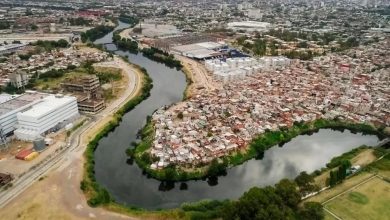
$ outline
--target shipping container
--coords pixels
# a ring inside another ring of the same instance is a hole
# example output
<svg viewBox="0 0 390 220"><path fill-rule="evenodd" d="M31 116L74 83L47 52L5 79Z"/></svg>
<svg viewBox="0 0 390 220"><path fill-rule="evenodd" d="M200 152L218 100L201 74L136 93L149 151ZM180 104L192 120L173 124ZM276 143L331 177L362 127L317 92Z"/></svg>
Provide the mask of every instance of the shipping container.
<svg viewBox="0 0 390 220"><path fill-rule="evenodd" d="M29 161L30 161L36 158L39 154L37 152L33 152L31 153L27 156L24 158L24 160Z"/></svg>
<svg viewBox="0 0 390 220"><path fill-rule="evenodd" d="M27 156L33 152L33 149L29 148L31 149L26 149L22 150L17 154L16 154L15 158L17 159L24 160L26 156Z"/></svg>

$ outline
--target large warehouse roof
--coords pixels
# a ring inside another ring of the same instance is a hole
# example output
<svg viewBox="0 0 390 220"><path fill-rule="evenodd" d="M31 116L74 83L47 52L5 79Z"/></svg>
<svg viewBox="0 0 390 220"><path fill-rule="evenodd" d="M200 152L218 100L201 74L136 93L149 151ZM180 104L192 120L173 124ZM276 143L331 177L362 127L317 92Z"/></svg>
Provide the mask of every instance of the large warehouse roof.
<svg viewBox="0 0 390 220"><path fill-rule="evenodd" d="M6 101L1 104L0 107L0 116L8 113L14 110L16 110L20 108L23 108L24 106L29 105L47 96L46 94L33 92L34 93L26 93L22 95L16 97L10 98Z"/></svg>
<svg viewBox="0 0 390 220"><path fill-rule="evenodd" d="M32 108L26 111L19 113L22 117L23 116L38 118L45 115L54 110L66 104L75 100L76 99L75 97L67 96L59 96L52 95L45 97L42 101L32 106Z"/></svg>
<svg viewBox="0 0 390 220"><path fill-rule="evenodd" d="M172 48L172 51L177 52L185 56L200 59L217 56L221 55L222 54L215 50L224 46L224 45L219 43L213 42L203 42L199 43L189 44L184 45L176 46Z"/></svg>

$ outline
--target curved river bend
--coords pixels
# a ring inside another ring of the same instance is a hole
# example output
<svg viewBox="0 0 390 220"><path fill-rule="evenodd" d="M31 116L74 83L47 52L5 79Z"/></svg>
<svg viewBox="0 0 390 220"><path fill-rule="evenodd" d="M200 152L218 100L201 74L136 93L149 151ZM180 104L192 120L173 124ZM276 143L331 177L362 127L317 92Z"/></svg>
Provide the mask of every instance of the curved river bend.
<svg viewBox="0 0 390 220"><path fill-rule="evenodd" d="M130 165L127 161L125 150L129 147L131 142L136 140L136 133L144 126L147 116L152 114L154 110L160 107L181 101L186 84L185 75L181 72L150 60L140 54L136 55L127 52L115 51L119 55L127 55L131 62L146 68L154 84L150 97L124 116L119 126L100 141L95 153L95 173L97 182L108 190L117 202L147 209L169 208L178 207L181 203L198 201L202 199L232 199L236 198L253 186L262 186L276 183L283 178L293 178L303 171L311 172L324 166L332 158L363 144L370 145L376 145L379 141L377 137L372 135L353 134L348 131L341 132L328 129L323 129L312 135L302 135L295 138L282 147L275 146L264 153L263 160L251 160L241 165L228 170L228 174L213 181L188 181L184 184L180 183L171 184L163 183L143 175L142 171L136 164ZM112 43L112 32L94 43ZM124 28L127 24L121 23L116 29ZM109 49L113 50L117 49L112 45L108 45Z"/></svg>

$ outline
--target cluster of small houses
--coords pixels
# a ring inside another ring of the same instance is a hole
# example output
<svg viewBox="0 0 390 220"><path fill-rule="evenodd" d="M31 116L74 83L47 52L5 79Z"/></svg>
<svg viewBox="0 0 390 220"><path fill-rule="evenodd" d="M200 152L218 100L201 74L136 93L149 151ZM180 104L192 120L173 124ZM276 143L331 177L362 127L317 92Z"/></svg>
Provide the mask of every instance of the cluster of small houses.
<svg viewBox="0 0 390 220"><path fill-rule="evenodd" d="M4 86L10 83L18 88L26 85L31 77L35 74L42 74L47 72L51 70L59 70L66 69L71 66L76 67L80 66L83 62L88 61L99 62L107 59L107 53L101 52L92 52L70 49L65 49L60 51L54 50L47 52L33 55L27 60L23 60L17 55L11 55L6 62L0 64L0 85Z"/></svg>
<svg viewBox="0 0 390 220"><path fill-rule="evenodd" d="M245 149L250 141L257 135L263 133L267 130L276 130L282 127L292 127L294 122L309 122L319 118L330 119L337 117L356 122L390 126L390 112L389 75L387 71L378 70L367 74L366 68L371 68L376 63L389 64L390 52L380 45L375 45L369 49L363 51L355 58L333 54L311 62L293 62L289 67L280 70L266 71L248 76L241 80L224 84L223 89L196 95L188 100L168 108L161 108L152 115L152 122L155 127L155 134L151 154L160 159L150 166L154 169L159 169L171 164L177 164L184 167L190 167L207 163L216 158L229 154L233 151ZM349 65L354 65L352 69L344 69ZM383 54L379 60L375 54Z"/></svg>

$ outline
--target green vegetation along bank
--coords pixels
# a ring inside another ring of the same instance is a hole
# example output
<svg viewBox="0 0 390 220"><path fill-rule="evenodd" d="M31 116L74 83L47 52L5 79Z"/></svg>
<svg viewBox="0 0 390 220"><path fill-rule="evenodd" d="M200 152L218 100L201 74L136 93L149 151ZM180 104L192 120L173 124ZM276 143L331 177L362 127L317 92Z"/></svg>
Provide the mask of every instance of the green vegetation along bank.
<svg viewBox="0 0 390 220"><path fill-rule="evenodd" d="M81 41L84 43L88 42L86 41L90 41L92 42L98 39L103 37L107 34L114 30L115 27L113 26L108 26L100 25L98 26L93 28L85 32L81 33Z"/></svg>
<svg viewBox="0 0 390 220"><path fill-rule="evenodd" d="M129 38L121 38L120 33L125 29L119 29L121 30L116 30L113 34L113 38L112 38L114 43L120 50L127 51L131 53L137 53L140 51L146 57L147 57L152 60L157 62L162 63L171 68L175 68L179 70L183 67L180 61L176 60L174 56L155 47L139 49L138 44L136 41Z"/></svg>
<svg viewBox="0 0 390 220"><path fill-rule="evenodd" d="M118 20L124 23L126 23L130 25L130 27L133 27L139 23L139 19L135 17L124 14L120 14L118 18Z"/></svg>
<svg viewBox="0 0 390 220"><path fill-rule="evenodd" d="M142 88L140 92L137 96L126 103L113 115L113 119L99 132L96 135L89 143L85 152L86 161L84 165L85 170L83 179L79 187L84 191L88 199L88 204L93 207L104 204L108 204L113 201L108 192L96 182L94 171L94 152L97 147L100 140L102 138L117 127L122 119L122 117L125 113L130 111L137 106L137 105L150 96L150 92L152 87L153 87L152 80L148 75L146 70L140 67L136 67L144 74L142 84Z"/></svg>
<svg viewBox="0 0 390 220"><path fill-rule="evenodd" d="M173 68L181 69L183 67L180 61L175 59L174 56L157 48L152 47L150 48L144 48L140 51L144 54L143 55L157 62L163 63L167 66Z"/></svg>
<svg viewBox="0 0 390 220"><path fill-rule="evenodd" d="M177 166L171 165L163 169L156 170L150 168L150 165L159 159L151 156L149 152L151 148L154 136L154 129L153 124L149 121L145 127L140 132L142 140L134 149L131 145L127 151L128 155L135 160L138 165L147 173L152 177L159 180L178 181L197 179L202 179L208 177L214 177L226 173L227 168L239 165L249 160L263 155L266 150L276 145L282 145L288 142L293 138L303 134L313 133L319 130L328 128L336 130L342 130L347 129L353 132L361 132L365 134L371 134L376 135L380 138L385 137L384 128L377 128L367 124L359 124L338 120L329 120L319 119L309 123L296 123L290 128L282 128L276 131L267 131L253 139L245 152L240 151L228 156L213 160L210 164L205 164L198 167L190 168L190 169Z"/></svg>
<svg viewBox="0 0 390 220"><path fill-rule="evenodd" d="M113 39L112 37L113 42L118 48L119 49L124 51L128 51L132 53L138 53L138 44L136 41L126 38L122 38L120 35L120 33L125 29L118 29L120 30L116 30L113 34Z"/></svg>

